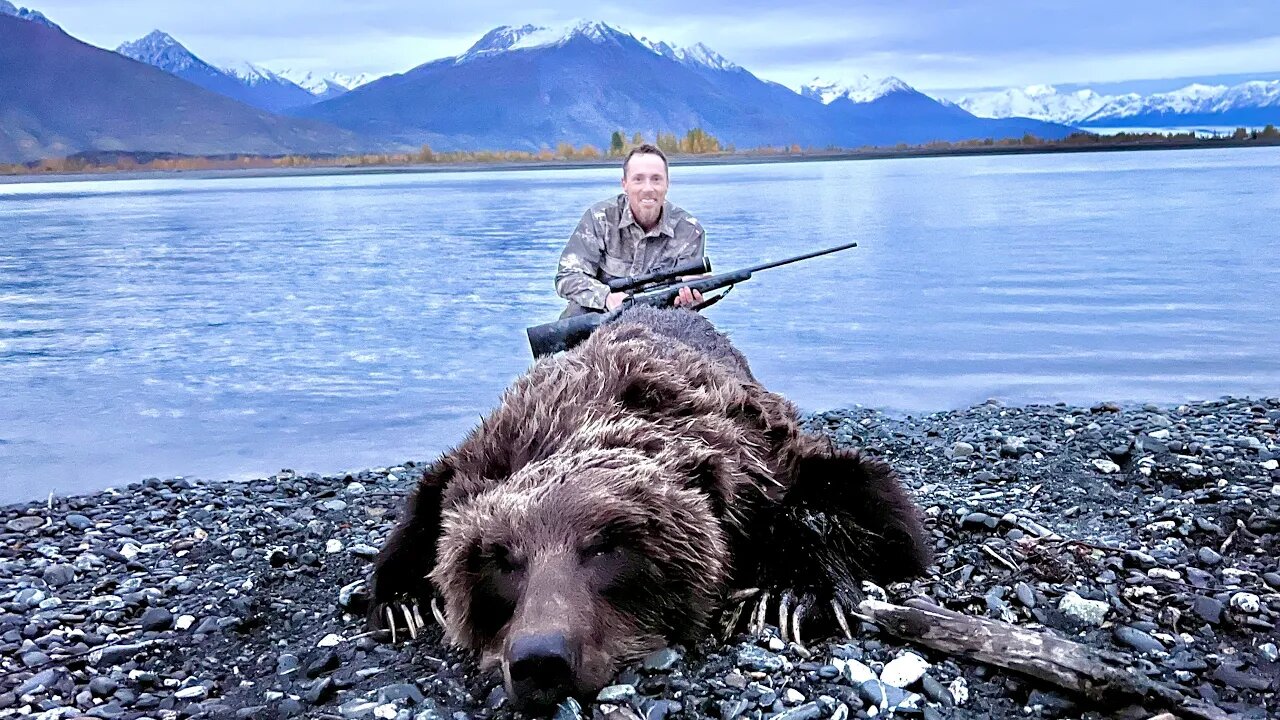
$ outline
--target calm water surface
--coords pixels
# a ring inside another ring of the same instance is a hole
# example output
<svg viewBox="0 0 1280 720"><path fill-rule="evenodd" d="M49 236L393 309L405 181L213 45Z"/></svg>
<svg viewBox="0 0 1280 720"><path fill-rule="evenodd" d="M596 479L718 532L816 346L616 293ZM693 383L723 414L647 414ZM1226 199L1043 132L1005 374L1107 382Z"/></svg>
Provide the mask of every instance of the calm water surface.
<svg viewBox="0 0 1280 720"><path fill-rule="evenodd" d="M587 204L616 192L618 170L594 170L206 179L188 178L0 184L0 502L93 490L153 476L248 477L280 470L329 472L429 458L460 439L530 361L523 329L559 313L551 281L559 251ZM860 404L913 413L960 407L995 397L1011 403L1126 401L1174 402L1230 395L1280 395L1280 149L952 158L674 168L670 198L695 213L709 229L709 253L720 271L855 240L858 249L759 274L706 313L741 346L762 381L810 411Z"/></svg>

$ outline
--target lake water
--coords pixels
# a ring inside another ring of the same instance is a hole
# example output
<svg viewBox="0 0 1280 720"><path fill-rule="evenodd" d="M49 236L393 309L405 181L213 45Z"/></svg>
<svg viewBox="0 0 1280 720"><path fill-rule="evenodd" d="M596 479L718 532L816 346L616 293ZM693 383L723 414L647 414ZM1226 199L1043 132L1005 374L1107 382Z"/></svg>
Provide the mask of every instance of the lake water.
<svg viewBox="0 0 1280 720"><path fill-rule="evenodd" d="M153 476L250 477L285 469L324 473L430 458L461 438L531 360L523 329L559 313L551 281L559 251L587 204L617 191L618 170L583 170L393 174L216 179L175 178L0 184L0 502L84 492ZM854 240L859 248L759 274L705 312L741 346L762 382L811 411L863 404L905 414L964 407L994 397L1012 403L1131 401L1166 403L1235 395L1280 395L1280 148L1230 150L945 158L673 168L670 199L694 212L709 230L709 252L717 270L733 269Z"/></svg>

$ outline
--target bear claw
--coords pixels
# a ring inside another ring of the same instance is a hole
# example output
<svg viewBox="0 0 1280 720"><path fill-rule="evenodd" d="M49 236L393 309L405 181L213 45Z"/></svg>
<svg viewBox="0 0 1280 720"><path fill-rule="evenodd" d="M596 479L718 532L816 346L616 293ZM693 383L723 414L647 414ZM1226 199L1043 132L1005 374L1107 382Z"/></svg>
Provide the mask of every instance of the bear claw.
<svg viewBox="0 0 1280 720"><path fill-rule="evenodd" d="M733 632L744 609L751 607L745 630L750 634L757 636L763 635L771 611L770 602L774 593L753 588L735 592L727 598L731 601L724 627L724 634L726 638ZM798 594L791 590L776 591L778 606L776 612L778 635L785 642L792 642L802 647L806 647L802 635L803 624L808 618L817 598L807 593ZM831 611L843 636L848 639L853 638L848 618L859 616L845 608L838 599L832 597L829 601Z"/></svg>
<svg viewBox="0 0 1280 720"><path fill-rule="evenodd" d="M399 606L404 617L411 639L417 639L418 629L415 623L413 614L408 606L403 603Z"/></svg>
<svg viewBox="0 0 1280 720"><path fill-rule="evenodd" d="M831 602L833 613L840 627L846 638L852 640L853 638L845 613L838 600L833 598Z"/></svg>
<svg viewBox="0 0 1280 720"><path fill-rule="evenodd" d="M446 619L438 604L438 598L433 597L430 604L431 611L435 619L442 629L447 627Z"/></svg>
<svg viewBox="0 0 1280 720"><path fill-rule="evenodd" d="M383 620L385 624L385 629L389 631L391 636L390 640L391 644L397 644L397 617L403 617L403 624L411 639L417 639L418 635L428 626L421 613L419 604L411 600L406 601L392 602L381 606ZM435 613L438 620L439 614Z"/></svg>

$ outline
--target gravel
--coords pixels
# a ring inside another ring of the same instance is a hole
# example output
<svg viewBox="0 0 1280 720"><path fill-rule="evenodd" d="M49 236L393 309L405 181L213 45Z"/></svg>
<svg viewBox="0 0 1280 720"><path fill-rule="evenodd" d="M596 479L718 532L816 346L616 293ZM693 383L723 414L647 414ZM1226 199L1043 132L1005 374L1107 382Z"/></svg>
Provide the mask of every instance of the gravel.
<svg viewBox="0 0 1280 720"><path fill-rule="evenodd" d="M498 678L476 672L475 657L443 645L434 625L415 642L392 646L366 634L364 578L421 461L330 476L283 472L244 482L156 478L102 493L0 508L0 717L241 718L311 717L463 720L513 717ZM1245 719L1280 716L1280 546L1279 399L1226 398L1182 405L1004 406L994 403L920 417L892 417L862 407L814 414L805 419L811 429L886 458L898 469L926 514L938 561L928 577L882 589L892 603L920 596L949 609L1047 631L1124 656L1130 669ZM1081 695L995 667L911 645L863 623L853 640L809 638L805 649L766 635L664 649L624 669L590 704L564 703L556 718L667 718L1150 718L1158 708L1093 703Z"/></svg>

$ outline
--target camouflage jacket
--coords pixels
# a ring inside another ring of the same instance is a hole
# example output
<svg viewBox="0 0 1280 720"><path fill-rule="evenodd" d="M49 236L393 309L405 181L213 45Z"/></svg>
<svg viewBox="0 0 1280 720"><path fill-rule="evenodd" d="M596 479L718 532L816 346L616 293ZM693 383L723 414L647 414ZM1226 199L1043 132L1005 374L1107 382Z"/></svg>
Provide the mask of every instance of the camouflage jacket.
<svg viewBox="0 0 1280 720"><path fill-rule="evenodd" d="M658 224L647 234L634 219L625 194L620 193L616 197L596 203L586 211L561 254L555 279L556 292L570 303L567 314L579 308L603 310L609 290L605 283L612 279L637 276L661 268L671 268L679 263L705 256L705 231L696 218L668 201L664 203Z"/></svg>

